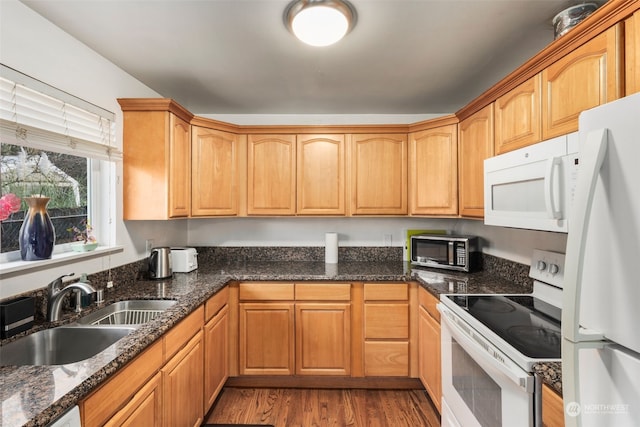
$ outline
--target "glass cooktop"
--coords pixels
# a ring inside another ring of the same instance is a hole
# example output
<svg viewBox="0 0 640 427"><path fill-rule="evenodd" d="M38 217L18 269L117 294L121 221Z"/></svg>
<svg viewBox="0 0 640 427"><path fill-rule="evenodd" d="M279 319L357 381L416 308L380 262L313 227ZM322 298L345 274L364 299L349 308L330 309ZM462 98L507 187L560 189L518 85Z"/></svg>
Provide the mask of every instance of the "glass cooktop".
<svg viewBox="0 0 640 427"><path fill-rule="evenodd" d="M561 310L541 300L531 296L475 295L447 295L457 305L527 357L545 359L561 358L561 353Z"/></svg>

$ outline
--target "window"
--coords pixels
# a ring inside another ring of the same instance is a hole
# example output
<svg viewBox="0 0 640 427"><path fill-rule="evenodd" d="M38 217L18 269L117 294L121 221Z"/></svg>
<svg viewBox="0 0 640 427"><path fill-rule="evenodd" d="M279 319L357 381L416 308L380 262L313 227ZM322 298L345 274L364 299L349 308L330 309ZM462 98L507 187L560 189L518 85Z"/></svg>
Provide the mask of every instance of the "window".
<svg viewBox="0 0 640 427"><path fill-rule="evenodd" d="M40 195L49 197L48 211L56 232L56 245L74 241L73 227L82 228L84 223L94 223L88 214L88 179L90 175L90 158L33 149L11 144L0 144L0 186L2 195L13 194L21 200L20 210L9 214L9 217L1 222L1 232L0 252L19 251L18 236L27 207L23 199L32 195Z"/></svg>
<svg viewBox="0 0 640 427"><path fill-rule="evenodd" d="M116 245L111 218L114 213L112 208L115 195L115 161L121 160L121 155L115 148L113 114L31 78L0 64L0 188L2 197L11 194L21 199L18 210L16 202L11 210L0 211L0 262L19 259L18 235L27 207L23 198L38 194L49 197L48 211L55 228L56 240L54 253L70 250L65 244L74 241L75 237L69 229L80 226L86 221L92 226L101 245Z"/></svg>

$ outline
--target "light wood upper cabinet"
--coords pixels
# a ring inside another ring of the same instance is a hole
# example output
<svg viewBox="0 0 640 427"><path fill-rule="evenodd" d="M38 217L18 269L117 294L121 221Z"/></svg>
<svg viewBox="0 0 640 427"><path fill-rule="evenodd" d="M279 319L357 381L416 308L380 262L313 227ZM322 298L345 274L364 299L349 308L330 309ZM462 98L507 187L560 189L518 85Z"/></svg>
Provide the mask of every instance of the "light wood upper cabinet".
<svg viewBox="0 0 640 427"><path fill-rule="evenodd" d="M543 98L542 133L543 140L578 130L578 116L583 111L622 97L624 84L622 64L623 60L623 31L622 24L617 24L573 51L542 71L542 94Z"/></svg>
<svg viewBox="0 0 640 427"><path fill-rule="evenodd" d="M414 215L457 215L458 209L457 124L452 124L409 134L409 214Z"/></svg>
<svg viewBox="0 0 640 427"><path fill-rule="evenodd" d="M351 138L351 156L350 160L351 176L351 215L406 215L408 211L407 206L407 134L353 134Z"/></svg>
<svg viewBox="0 0 640 427"><path fill-rule="evenodd" d="M245 172L242 167L242 156L246 156L246 152L242 148L238 136L234 134L196 126L192 126L192 199L191 216L233 216L239 214L240 178Z"/></svg>
<svg viewBox="0 0 640 427"><path fill-rule="evenodd" d="M541 76L539 73L495 101L495 155L500 154L530 145L541 141Z"/></svg>
<svg viewBox="0 0 640 427"><path fill-rule="evenodd" d="M191 134L189 122L193 115L171 100L163 99L117 99L123 111L123 219L127 220L146 219L150 220L186 217L190 215L191 175Z"/></svg>
<svg viewBox="0 0 640 427"><path fill-rule="evenodd" d="M494 107L492 103L470 116L459 124L459 177L460 181L459 192L460 216L484 217L484 160L493 155L494 139Z"/></svg>
<svg viewBox="0 0 640 427"><path fill-rule="evenodd" d="M626 96L640 91L640 11L637 11L625 21L625 60L626 68L625 73L626 79L625 90Z"/></svg>
<svg viewBox="0 0 640 427"><path fill-rule="evenodd" d="M296 135L249 135L248 139L247 184L247 215L294 215L296 210Z"/></svg>
<svg viewBox="0 0 640 427"><path fill-rule="evenodd" d="M297 135L297 213L301 215L345 215L345 135L310 135Z"/></svg>

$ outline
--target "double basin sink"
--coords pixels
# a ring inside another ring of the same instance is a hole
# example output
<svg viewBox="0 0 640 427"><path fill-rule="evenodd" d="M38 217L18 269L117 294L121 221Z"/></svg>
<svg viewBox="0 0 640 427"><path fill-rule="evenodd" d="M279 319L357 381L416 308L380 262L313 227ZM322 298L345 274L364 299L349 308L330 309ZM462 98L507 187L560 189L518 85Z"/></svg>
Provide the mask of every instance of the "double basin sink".
<svg viewBox="0 0 640 427"><path fill-rule="evenodd" d="M146 323L176 303L172 300L128 300L114 303L97 310L81 318L75 323L36 332L0 347L0 366L11 365L60 365L78 362L89 358L97 354L126 336L142 324Z"/></svg>

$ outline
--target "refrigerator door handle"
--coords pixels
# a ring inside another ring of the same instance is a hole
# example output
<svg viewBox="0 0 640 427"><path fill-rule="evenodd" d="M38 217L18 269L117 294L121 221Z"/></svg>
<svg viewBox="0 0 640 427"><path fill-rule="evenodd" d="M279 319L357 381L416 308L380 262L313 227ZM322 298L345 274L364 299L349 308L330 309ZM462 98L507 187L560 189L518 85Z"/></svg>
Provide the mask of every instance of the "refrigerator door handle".
<svg viewBox="0 0 640 427"><path fill-rule="evenodd" d="M586 141L580 148L580 165L570 221L567 242L563 297L562 324L562 335L572 342L594 341L603 339L603 334L596 331L591 331L580 327L580 306L582 275L587 234L596 184L607 152L608 144L608 129L605 128L589 132Z"/></svg>

